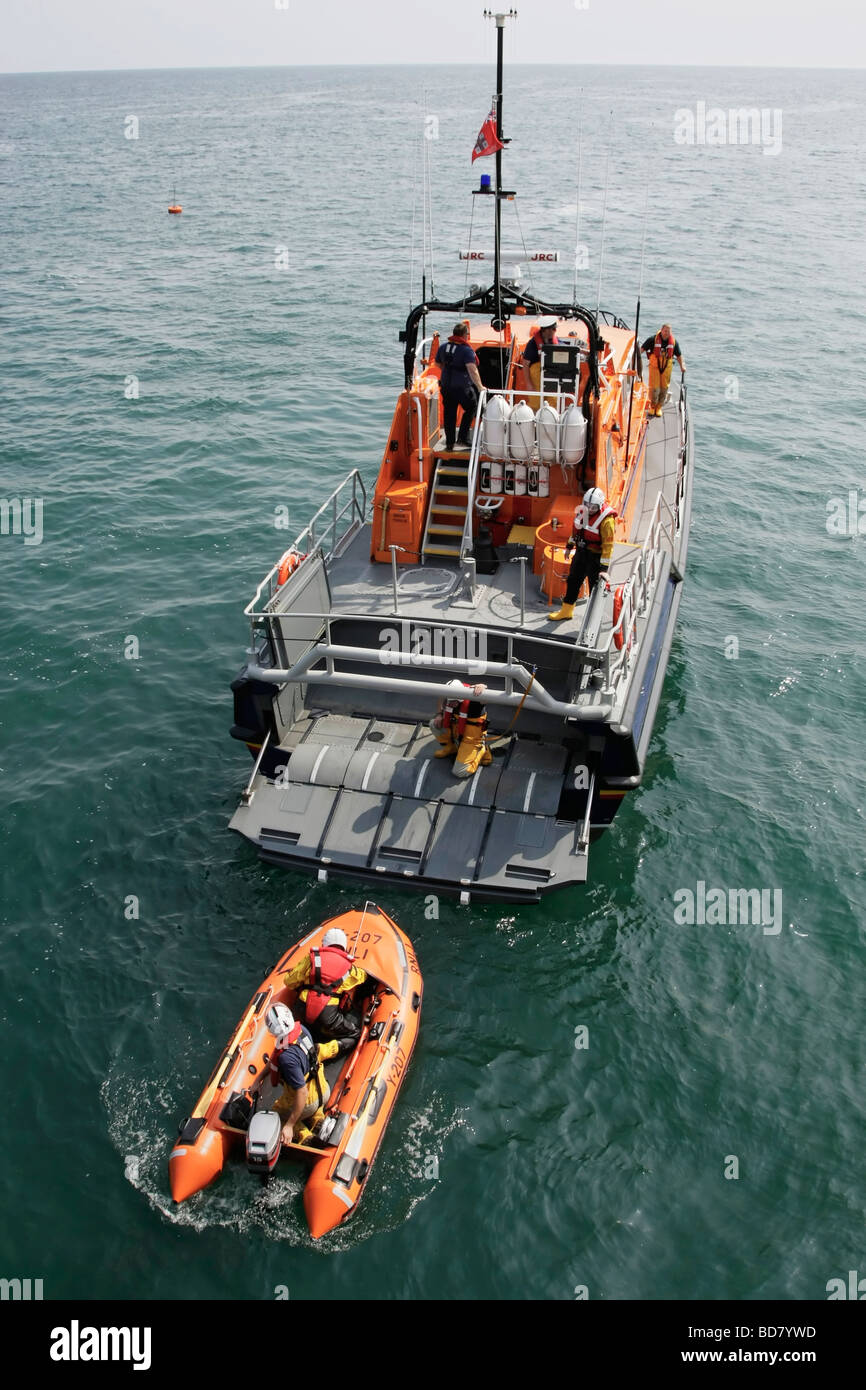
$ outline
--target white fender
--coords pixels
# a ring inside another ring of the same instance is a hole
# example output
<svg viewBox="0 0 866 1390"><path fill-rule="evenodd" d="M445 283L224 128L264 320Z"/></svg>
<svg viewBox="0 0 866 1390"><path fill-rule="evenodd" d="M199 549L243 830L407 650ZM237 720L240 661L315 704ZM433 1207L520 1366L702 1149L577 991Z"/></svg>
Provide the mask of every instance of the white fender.
<svg viewBox="0 0 866 1390"><path fill-rule="evenodd" d="M484 413L482 439L482 452L489 455L491 459L504 460L508 453L508 429L512 408L502 396L495 396L487 402Z"/></svg>
<svg viewBox="0 0 866 1390"><path fill-rule="evenodd" d="M586 451L587 435L587 423L580 407L576 404L572 404L565 411L560 422L560 454L561 462L566 465L575 465L581 462Z"/></svg>
<svg viewBox="0 0 866 1390"><path fill-rule="evenodd" d="M497 495L503 493L503 463L498 460L493 460L490 465L489 493L493 495Z"/></svg>
<svg viewBox="0 0 866 1390"><path fill-rule="evenodd" d="M538 496L543 498L549 496L549 490L550 468L545 464L539 464L538 471Z"/></svg>
<svg viewBox="0 0 866 1390"><path fill-rule="evenodd" d="M526 461L530 459L535 442L535 414L526 402L520 402L511 412L508 430L508 441L509 455L510 459Z"/></svg>
<svg viewBox="0 0 866 1390"><path fill-rule="evenodd" d="M525 496L527 492L527 463L517 462L514 466L514 492L515 496Z"/></svg>
<svg viewBox="0 0 866 1390"><path fill-rule="evenodd" d="M504 468L504 490L506 494L513 494L515 485L515 465L509 461Z"/></svg>
<svg viewBox="0 0 866 1390"><path fill-rule="evenodd" d="M556 463L558 459L558 442L560 418L558 413L554 407L545 401L536 413L536 426L539 460L547 464Z"/></svg>

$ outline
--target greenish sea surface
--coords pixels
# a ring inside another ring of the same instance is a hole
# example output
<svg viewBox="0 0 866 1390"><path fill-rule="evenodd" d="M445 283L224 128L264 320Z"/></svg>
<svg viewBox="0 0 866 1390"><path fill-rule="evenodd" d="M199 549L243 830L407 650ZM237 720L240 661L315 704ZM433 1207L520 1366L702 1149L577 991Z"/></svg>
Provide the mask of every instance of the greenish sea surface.
<svg viewBox="0 0 866 1390"><path fill-rule="evenodd" d="M864 1264L864 557L864 98L862 74L773 70L584 68L551 70L516 66L507 77L508 168L527 241L561 248L565 263L536 272L539 292L571 291L579 112L583 127L580 239L590 248L577 293L595 305L608 145L611 153L601 303L633 321L647 180L649 215L641 328L671 321L688 361L697 471L689 572L645 780L592 853L590 885L527 908L441 903L438 920L425 919L422 900L387 889L381 900L413 938L426 983L420 1044L356 1219L315 1246L308 1235L294 1168L263 1190L237 1164L213 1187L174 1211L167 1186L167 1151L257 982L306 928L363 900L362 886L314 881L264 866L226 826L250 768L246 750L229 739L232 681L248 643L242 608L286 542L273 517L287 503L297 530L353 465L373 484L403 371L396 333L419 290L420 210L410 291L413 185L427 109L439 119L432 151L437 289L459 294L474 174L468 159L492 86L488 68L278 69L56 74L0 77L4 332L0 658L3 792L0 1009L7 1136L0 1168L0 1276L43 1278L45 1298L205 1299L339 1296L372 1299L592 1299L825 1299L826 1282ZM782 112L781 146L677 144L675 113L699 104ZM768 925L677 921L675 895L699 885L767 891L780 910ZM14 499L40 500L27 536L15 523ZM174 183L185 213L165 215Z"/></svg>

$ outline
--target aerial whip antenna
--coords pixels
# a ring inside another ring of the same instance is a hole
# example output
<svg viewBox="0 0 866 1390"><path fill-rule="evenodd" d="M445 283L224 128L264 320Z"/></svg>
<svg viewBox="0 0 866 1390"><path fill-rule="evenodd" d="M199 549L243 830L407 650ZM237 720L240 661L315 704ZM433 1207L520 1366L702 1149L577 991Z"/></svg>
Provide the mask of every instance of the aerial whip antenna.
<svg viewBox="0 0 866 1390"><path fill-rule="evenodd" d="M644 219L639 277L639 286L636 307L634 348L632 358L632 371L628 418L624 460L624 468L629 467L629 453L633 406L634 389L640 354L639 341L639 329L641 298L644 268L648 218L649 177L647 176L645 195Z"/></svg>
<svg viewBox="0 0 866 1390"><path fill-rule="evenodd" d="M583 90L581 88L578 127L578 159L575 234L575 247L572 303L577 303L577 283L578 261L580 253L580 206L582 163L582 122L583 100Z"/></svg>
<svg viewBox="0 0 866 1390"><path fill-rule="evenodd" d="M611 125L608 143L604 192L602 222L601 245L597 294L596 315L597 320L600 307L600 303L603 268L605 245L606 216L609 182L609 175L612 138L612 111L611 113Z"/></svg>

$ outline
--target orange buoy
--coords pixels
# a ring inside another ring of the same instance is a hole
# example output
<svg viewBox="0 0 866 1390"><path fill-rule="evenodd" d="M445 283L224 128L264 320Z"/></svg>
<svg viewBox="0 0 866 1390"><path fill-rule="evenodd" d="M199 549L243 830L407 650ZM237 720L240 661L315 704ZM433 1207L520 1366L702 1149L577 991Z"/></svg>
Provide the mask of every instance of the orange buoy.
<svg viewBox="0 0 866 1390"><path fill-rule="evenodd" d="M278 585L281 586L285 584L290 576L299 566L302 560L306 558L306 555L300 555L295 549L289 549L281 558L279 562L278 575Z"/></svg>
<svg viewBox="0 0 866 1390"><path fill-rule="evenodd" d="M168 210L169 214L180 214L183 210L181 205L169 205Z"/></svg>
<svg viewBox="0 0 866 1390"><path fill-rule="evenodd" d="M613 613L614 643L617 650L621 650L624 643L624 638L622 628L616 629L622 613L623 603L623 597L624 585L619 585L614 592ZM632 639L629 635L628 647L630 651Z"/></svg>

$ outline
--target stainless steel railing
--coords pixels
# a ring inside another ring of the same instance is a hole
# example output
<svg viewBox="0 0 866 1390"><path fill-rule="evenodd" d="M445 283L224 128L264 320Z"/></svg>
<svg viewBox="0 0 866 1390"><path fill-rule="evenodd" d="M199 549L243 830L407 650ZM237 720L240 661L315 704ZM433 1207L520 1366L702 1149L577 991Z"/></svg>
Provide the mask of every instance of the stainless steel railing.
<svg viewBox="0 0 866 1390"><path fill-rule="evenodd" d="M627 578L615 589L621 596L621 612L602 642L597 643L596 650L604 655L604 689L614 694L626 679L637 650L637 624L653 600L659 579L665 549L673 556L674 539L677 523L675 514L661 490L657 498L643 544L636 554Z"/></svg>
<svg viewBox="0 0 866 1390"><path fill-rule="evenodd" d="M320 552L326 565L347 537L364 524L366 519L367 497L365 486L359 472L356 468L339 485L296 539L290 549L300 557L300 564L316 552ZM259 585L250 603L244 610L245 617L271 613L274 600L284 587L277 582L281 561L277 561ZM347 524L339 529L347 513L349 517ZM352 493L348 498L344 495L350 488Z"/></svg>

